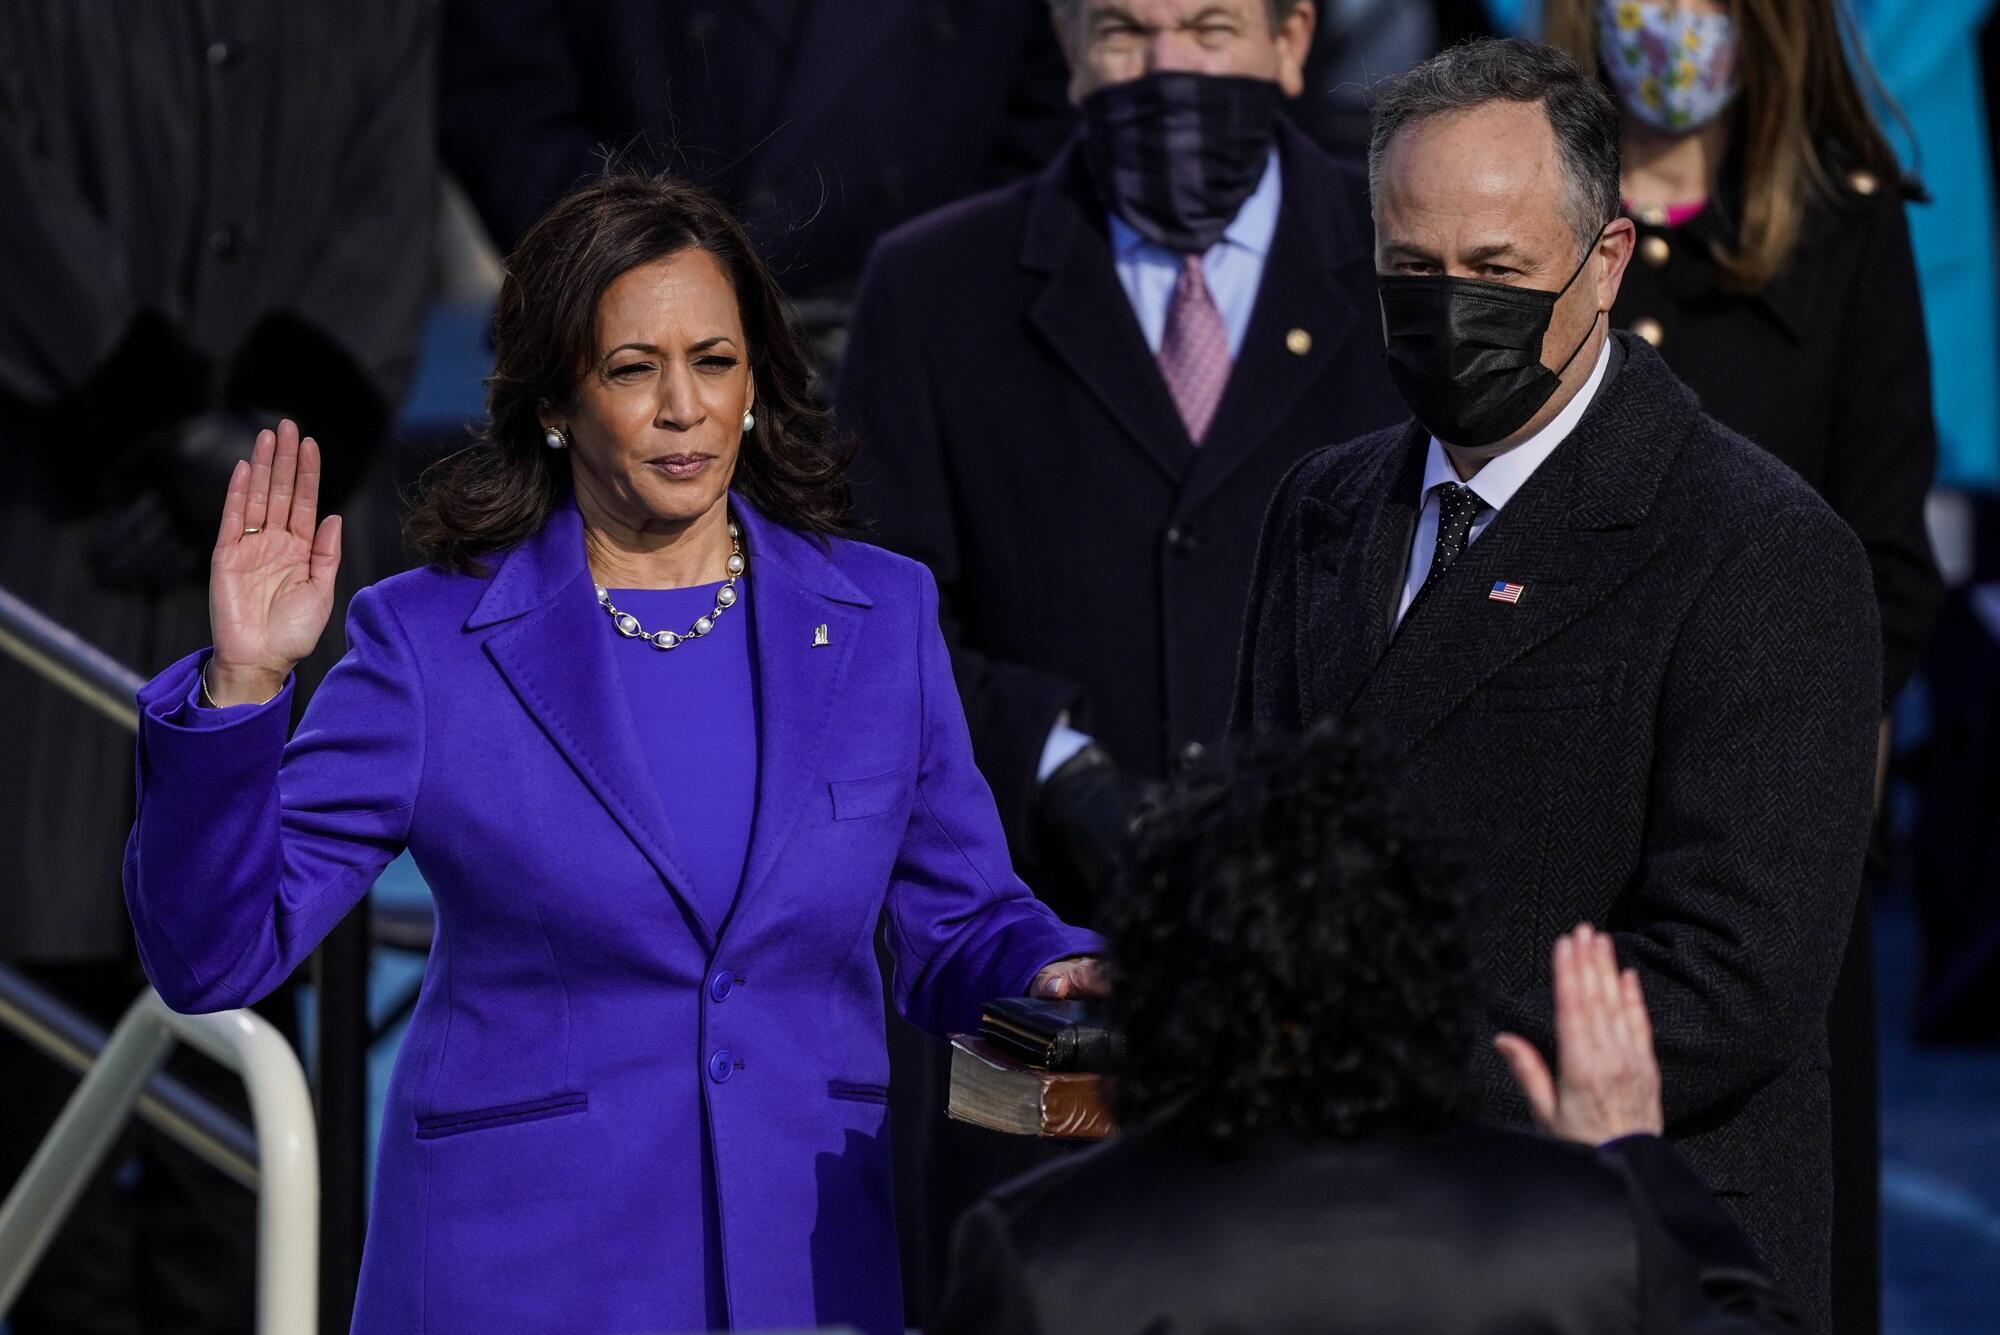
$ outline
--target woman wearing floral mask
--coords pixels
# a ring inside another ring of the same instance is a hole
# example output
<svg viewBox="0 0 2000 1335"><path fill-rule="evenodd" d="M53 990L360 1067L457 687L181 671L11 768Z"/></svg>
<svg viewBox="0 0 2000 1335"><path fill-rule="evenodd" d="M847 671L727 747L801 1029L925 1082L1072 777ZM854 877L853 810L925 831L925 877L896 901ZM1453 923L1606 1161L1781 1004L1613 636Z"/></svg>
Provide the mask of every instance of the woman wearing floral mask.
<svg viewBox="0 0 2000 1335"><path fill-rule="evenodd" d="M1600 67L1624 112L1623 189L1640 237L1611 319L1652 342L1712 416L1763 446L1803 475L1858 533L1871 563L1884 634L1884 712L1916 665L1942 591L1921 517L1936 458L1929 360L1903 204L1917 195L1869 111L1872 74L1850 62L1854 46L1840 0L1544 0L1547 40ZM1836 1182L1835 1309L1840 1332L1876 1328L1874 992L1865 912L1857 920L1831 1015Z"/></svg>

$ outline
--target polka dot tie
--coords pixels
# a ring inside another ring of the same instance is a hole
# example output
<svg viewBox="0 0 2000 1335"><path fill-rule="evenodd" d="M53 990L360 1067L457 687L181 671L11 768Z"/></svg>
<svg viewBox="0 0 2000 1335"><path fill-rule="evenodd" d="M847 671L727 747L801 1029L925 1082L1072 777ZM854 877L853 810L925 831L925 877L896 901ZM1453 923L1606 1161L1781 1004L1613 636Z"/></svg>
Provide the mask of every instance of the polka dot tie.
<svg viewBox="0 0 2000 1335"><path fill-rule="evenodd" d="M1469 488L1452 482L1445 482L1438 485L1439 514L1433 558L1425 582L1426 586L1437 581L1467 547L1474 520L1482 505L1480 498Z"/></svg>
<svg viewBox="0 0 2000 1335"><path fill-rule="evenodd" d="M1170 392L1192 442L1199 446L1208 431L1228 380L1232 363L1226 327L1207 287L1199 254L1188 254L1184 258L1169 305L1158 360Z"/></svg>

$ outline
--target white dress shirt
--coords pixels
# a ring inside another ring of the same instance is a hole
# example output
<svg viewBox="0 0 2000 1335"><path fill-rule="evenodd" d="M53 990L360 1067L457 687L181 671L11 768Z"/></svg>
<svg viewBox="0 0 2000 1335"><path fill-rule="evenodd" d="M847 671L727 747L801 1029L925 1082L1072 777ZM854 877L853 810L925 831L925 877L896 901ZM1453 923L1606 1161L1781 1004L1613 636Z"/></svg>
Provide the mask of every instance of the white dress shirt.
<svg viewBox="0 0 2000 1335"><path fill-rule="evenodd" d="M1590 376L1577 394L1548 424L1517 446L1487 461L1470 480L1462 482L1481 502L1467 543L1476 542L1497 514L1572 431L1600 389L1610 357L1610 339L1606 337ZM1430 438L1420 493L1420 513L1415 527L1401 596L1391 629L1398 627L1427 579L1435 552L1439 513L1438 489L1443 483L1461 481L1439 439Z"/></svg>

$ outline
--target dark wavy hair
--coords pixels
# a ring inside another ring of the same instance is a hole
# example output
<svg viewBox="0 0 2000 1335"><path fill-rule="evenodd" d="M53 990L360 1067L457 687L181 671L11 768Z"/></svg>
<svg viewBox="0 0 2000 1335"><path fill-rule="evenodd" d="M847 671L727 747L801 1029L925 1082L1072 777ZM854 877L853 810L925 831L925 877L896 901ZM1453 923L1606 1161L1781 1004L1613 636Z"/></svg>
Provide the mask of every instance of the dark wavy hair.
<svg viewBox="0 0 2000 1335"><path fill-rule="evenodd" d="M1126 1054L1113 1089L1119 1119L1130 1127L1152 1121L1224 1153L1277 1132L1306 1140L1351 1139L1390 1129L1432 1131L1459 1120L1476 1030L1479 998L1467 936L1465 879L1391 790L1371 752L1327 723L1300 739L1258 738L1236 743L1217 763L1180 781L1136 821L1106 925L1116 974L1108 1014L1125 1036Z"/></svg>
<svg viewBox="0 0 2000 1335"><path fill-rule="evenodd" d="M477 443L427 469L403 528L406 546L426 563L477 573L484 558L543 527L570 481L568 453L546 449L538 410L568 403L597 353L599 304L615 279L636 267L693 247L710 253L728 276L739 303L755 385L757 429L744 435L732 485L766 517L793 530L824 535L844 531L852 501L847 468L852 450L835 446L828 416L811 395L811 372L789 326L781 290L735 217L709 192L674 176L617 173L591 182L559 201L533 226L508 259L492 333L496 361L486 382L488 419L476 432Z"/></svg>

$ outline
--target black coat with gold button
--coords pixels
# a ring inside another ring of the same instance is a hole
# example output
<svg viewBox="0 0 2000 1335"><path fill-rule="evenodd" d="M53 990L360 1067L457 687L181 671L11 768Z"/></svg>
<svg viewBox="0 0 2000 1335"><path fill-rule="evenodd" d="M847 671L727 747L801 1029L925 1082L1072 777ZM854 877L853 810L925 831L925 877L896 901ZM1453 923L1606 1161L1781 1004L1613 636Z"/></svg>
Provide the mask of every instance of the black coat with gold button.
<svg viewBox="0 0 2000 1335"><path fill-rule="evenodd" d="M1038 761L1052 724L1065 711L1131 774L1151 779L1223 733L1259 523L1280 478L1306 452L1378 428L1407 414L1384 369L1366 188L1295 129L1280 125L1282 204L1245 338L1207 437L1191 442L1117 274L1101 204L1075 141L1042 175L946 209L889 234L876 249L863 283L837 397L837 419L860 443L856 488L875 541L926 562L936 574L976 754L999 802L1017 860L1041 893L1050 889L1032 847Z"/></svg>
<svg viewBox="0 0 2000 1335"><path fill-rule="evenodd" d="M1900 192L1859 171L1848 177L1840 204L1813 212L1785 271L1760 291L1745 293L1727 287L1712 248L1731 239L1727 197L1676 229L1638 219L1639 243L1612 315L1614 327L1630 329L1655 344L1679 379L1696 392L1706 413L1765 448L1800 474L1856 532L1869 559L1883 626L1885 708L1909 677L1926 642L1942 589L1923 525L1923 501L1932 480L1936 453L1929 359L1911 245Z"/></svg>

